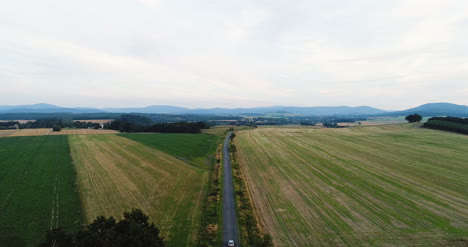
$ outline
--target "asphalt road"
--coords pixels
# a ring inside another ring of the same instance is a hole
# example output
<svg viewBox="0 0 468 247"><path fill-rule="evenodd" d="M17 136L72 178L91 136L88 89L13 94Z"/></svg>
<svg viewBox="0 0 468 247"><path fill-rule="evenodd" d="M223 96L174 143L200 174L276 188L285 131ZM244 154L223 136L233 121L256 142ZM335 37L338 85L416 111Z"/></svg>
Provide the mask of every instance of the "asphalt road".
<svg viewBox="0 0 468 247"><path fill-rule="evenodd" d="M234 194L232 174L232 170L230 162L230 157L228 149L229 145L229 141L232 133L231 131L226 138L224 142L223 151L224 168L223 183L223 242L223 246L227 246L228 240L234 240L236 247L240 246L239 236L236 215L236 208L234 198Z"/></svg>

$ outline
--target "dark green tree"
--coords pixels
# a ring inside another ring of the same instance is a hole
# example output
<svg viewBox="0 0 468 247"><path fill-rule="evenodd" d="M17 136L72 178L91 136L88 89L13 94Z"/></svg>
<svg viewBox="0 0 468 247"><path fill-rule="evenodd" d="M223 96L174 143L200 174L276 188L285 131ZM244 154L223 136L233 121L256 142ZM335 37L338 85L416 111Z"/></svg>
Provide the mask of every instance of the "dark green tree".
<svg viewBox="0 0 468 247"><path fill-rule="evenodd" d="M271 235L267 234L265 234L263 238L263 247L273 247L273 243Z"/></svg>
<svg viewBox="0 0 468 247"><path fill-rule="evenodd" d="M158 228L152 223L148 223L149 217L139 209L133 209L129 212L125 212L122 220L118 222L112 217L107 218L103 216L99 216L88 226L83 230L74 235L69 235L65 233L60 229L53 229L48 232L46 237L46 241L40 245L40 247L51 246L87 247L164 247L163 238L159 236L160 232Z"/></svg>
<svg viewBox="0 0 468 247"><path fill-rule="evenodd" d="M51 229L46 235L46 241L39 245L39 247L51 247L49 246L63 247L74 246L73 239L72 235L70 235L64 232L61 228L56 228L58 229Z"/></svg>
<svg viewBox="0 0 468 247"><path fill-rule="evenodd" d="M419 122L421 121L423 117L421 115L417 114L412 114L407 116L406 115L405 120L406 120L410 123L415 122Z"/></svg>

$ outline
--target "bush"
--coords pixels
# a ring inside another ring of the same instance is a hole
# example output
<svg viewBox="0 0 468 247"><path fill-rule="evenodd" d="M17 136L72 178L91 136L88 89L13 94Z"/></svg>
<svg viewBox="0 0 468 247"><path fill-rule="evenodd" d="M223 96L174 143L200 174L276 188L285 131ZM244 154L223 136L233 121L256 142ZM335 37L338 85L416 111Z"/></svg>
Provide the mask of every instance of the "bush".
<svg viewBox="0 0 468 247"><path fill-rule="evenodd" d="M406 120L410 123L415 122L419 122L421 121L423 117L421 115L417 114L412 114L407 116L406 115L405 120Z"/></svg>

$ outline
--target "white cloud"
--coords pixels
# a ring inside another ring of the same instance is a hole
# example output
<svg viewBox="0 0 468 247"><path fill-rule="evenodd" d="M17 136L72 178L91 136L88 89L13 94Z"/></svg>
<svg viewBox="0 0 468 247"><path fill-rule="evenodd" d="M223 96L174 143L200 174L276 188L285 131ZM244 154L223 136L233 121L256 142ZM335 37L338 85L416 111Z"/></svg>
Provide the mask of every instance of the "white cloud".
<svg viewBox="0 0 468 247"><path fill-rule="evenodd" d="M120 99L128 104L174 104L178 102L195 107L221 106L310 105L369 105L393 109L410 107L436 99L462 104L468 104L467 98L461 95L466 92L468 59L468 2L453 0L396 0L383 2L367 0L353 1L241 1L235 2L138 0L61 2L45 0L39 4L33 1L3 3L0 9L0 97L3 101L35 99L36 94L46 95L58 105L70 105L82 97L93 103L117 104ZM413 99L406 97L417 93L418 97ZM22 90L33 96L26 98ZM58 91L67 97L57 96Z"/></svg>

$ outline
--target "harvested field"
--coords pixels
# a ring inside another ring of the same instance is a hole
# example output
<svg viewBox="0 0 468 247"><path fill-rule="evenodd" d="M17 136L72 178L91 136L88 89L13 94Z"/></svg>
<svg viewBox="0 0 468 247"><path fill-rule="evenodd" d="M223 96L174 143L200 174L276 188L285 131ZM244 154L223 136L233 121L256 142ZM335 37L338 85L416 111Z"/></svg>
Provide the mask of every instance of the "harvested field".
<svg viewBox="0 0 468 247"><path fill-rule="evenodd" d="M205 197L208 175L208 171L188 164L167 154L145 145L116 135L69 135L72 156L74 160L78 178L83 205L87 221L92 221L97 215L113 216L120 219L124 211L133 208L140 208L150 216L150 221L152 221L160 228L168 246L195 246L199 228L202 205Z"/></svg>
<svg viewBox="0 0 468 247"><path fill-rule="evenodd" d="M67 232L76 232L81 228L82 218L80 201L75 182L75 174L70 155L67 136L38 136L34 137L9 137L0 139L0 246L36 246L45 238L45 232L51 228L61 227Z"/></svg>
<svg viewBox="0 0 468 247"><path fill-rule="evenodd" d="M13 129L11 130L0 130L0 137L5 137L10 136L14 133L18 131L19 130Z"/></svg>
<svg viewBox="0 0 468 247"><path fill-rule="evenodd" d="M9 136L38 136L47 135L52 132L50 128L43 128L41 129L21 129L17 130Z"/></svg>
<svg viewBox="0 0 468 247"><path fill-rule="evenodd" d="M367 126L377 125L392 124L398 124L405 123L408 121L402 120L403 121L396 120L395 121L358 121L353 123L336 123L340 126ZM360 125L359 124L359 122L362 124Z"/></svg>
<svg viewBox="0 0 468 247"><path fill-rule="evenodd" d="M272 235L276 246L466 246L468 242L468 136L420 128L413 124L400 124L336 129L308 129L264 128L238 132L235 140L241 165L245 171L247 182L258 213L267 232Z"/></svg>
<svg viewBox="0 0 468 247"><path fill-rule="evenodd" d="M48 134L51 135L72 135L91 134L110 134L121 133L119 132L114 130L104 129L63 129L60 131L55 132L53 131Z"/></svg>
<svg viewBox="0 0 468 247"><path fill-rule="evenodd" d="M58 132L50 131L52 130L48 128L44 128L42 129L34 129L4 130L0 130L0 137L13 136L31 136L54 135L69 135L92 134L110 134L121 133L119 132L114 130L104 129L62 129L62 130Z"/></svg>

